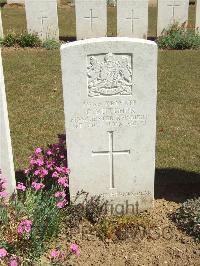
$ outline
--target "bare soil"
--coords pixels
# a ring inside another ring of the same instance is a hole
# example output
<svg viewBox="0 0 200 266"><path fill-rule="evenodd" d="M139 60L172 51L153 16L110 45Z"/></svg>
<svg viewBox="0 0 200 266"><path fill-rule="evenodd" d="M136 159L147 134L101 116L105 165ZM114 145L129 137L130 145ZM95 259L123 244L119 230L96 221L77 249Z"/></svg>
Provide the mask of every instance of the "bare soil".
<svg viewBox="0 0 200 266"><path fill-rule="evenodd" d="M151 213L154 219L157 223L155 230L149 234L151 236L129 238L125 240L115 242L110 240L104 241L101 240L95 236L87 234L81 235L75 235L74 240L80 245L81 251L81 255L77 258L72 258L71 265L139 265L181 265L200 265L200 244L196 243L190 236L188 236L183 232L177 229L176 225L169 219L169 215L179 207L179 204L162 199L155 201L155 206Z"/></svg>

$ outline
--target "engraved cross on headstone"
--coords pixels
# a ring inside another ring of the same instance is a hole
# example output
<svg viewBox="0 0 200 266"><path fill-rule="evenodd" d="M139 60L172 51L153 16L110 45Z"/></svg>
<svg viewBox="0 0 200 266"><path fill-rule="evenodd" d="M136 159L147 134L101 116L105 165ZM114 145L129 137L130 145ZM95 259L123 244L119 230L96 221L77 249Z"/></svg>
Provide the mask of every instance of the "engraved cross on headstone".
<svg viewBox="0 0 200 266"><path fill-rule="evenodd" d="M134 33L134 20L137 20L141 18L134 17L134 11L132 8L131 13L131 17L126 18L126 19L131 20L131 32Z"/></svg>
<svg viewBox="0 0 200 266"><path fill-rule="evenodd" d="M130 150L125 150L115 151L113 148L114 139L113 134L115 132L111 131L108 131L109 139L109 146L108 150L104 151L92 151L92 156L96 156L100 155L105 156L103 155L109 156L109 160L110 176L110 189L114 189L115 188L114 171L114 156L117 155L125 155L130 154Z"/></svg>
<svg viewBox="0 0 200 266"><path fill-rule="evenodd" d="M42 33L44 30L44 20L49 18L41 15L41 16L37 18L40 19L42 28Z"/></svg>
<svg viewBox="0 0 200 266"><path fill-rule="evenodd" d="M98 17L93 16L93 11L94 10L90 9L90 16L88 17L84 17L85 19L89 19L90 21L90 25L92 31L93 28L93 19L97 19Z"/></svg>
<svg viewBox="0 0 200 266"><path fill-rule="evenodd" d="M169 7L172 7L172 16L174 20L175 12L175 8L180 6L180 4L176 4L176 0L173 0L173 4L168 4Z"/></svg>

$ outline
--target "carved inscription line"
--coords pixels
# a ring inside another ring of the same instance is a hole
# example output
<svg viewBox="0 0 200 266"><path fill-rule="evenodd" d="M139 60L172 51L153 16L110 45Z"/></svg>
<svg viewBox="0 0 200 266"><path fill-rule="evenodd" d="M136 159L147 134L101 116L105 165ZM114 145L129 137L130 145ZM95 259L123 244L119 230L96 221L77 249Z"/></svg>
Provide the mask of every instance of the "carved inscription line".
<svg viewBox="0 0 200 266"><path fill-rule="evenodd" d="M152 192L150 191L148 191L144 190L146 191L132 192L115 192L107 193L103 193L100 195L107 198L110 197L127 197L131 196L130 197L134 196L135 197L148 196L152 196Z"/></svg>
<svg viewBox="0 0 200 266"><path fill-rule="evenodd" d="M126 197L137 197L148 196L152 198L153 196L152 197L152 192L150 191L148 191L144 190L146 191L132 192L116 192L106 193L102 193L99 195L105 198L109 198L122 197L128 198ZM76 196L77 195L72 195L72 198L75 198Z"/></svg>
<svg viewBox="0 0 200 266"><path fill-rule="evenodd" d="M99 102L97 103L86 101L83 104L83 109L80 113L74 114L70 121L70 126L75 129L80 128L107 128L107 130L114 130L114 128L119 128L124 126L128 127L145 126L146 124L148 115L141 113L137 113L136 102L135 100L111 100L113 101Z"/></svg>
<svg viewBox="0 0 200 266"><path fill-rule="evenodd" d="M110 180L110 189L114 189L115 188L114 175L114 155L125 155L130 154L130 150L128 150L114 151L113 144L114 144L113 133L115 132L111 131L108 131L109 139L109 149L105 151L92 151L92 156L104 155L108 155L109 157L109 162Z"/></svg>

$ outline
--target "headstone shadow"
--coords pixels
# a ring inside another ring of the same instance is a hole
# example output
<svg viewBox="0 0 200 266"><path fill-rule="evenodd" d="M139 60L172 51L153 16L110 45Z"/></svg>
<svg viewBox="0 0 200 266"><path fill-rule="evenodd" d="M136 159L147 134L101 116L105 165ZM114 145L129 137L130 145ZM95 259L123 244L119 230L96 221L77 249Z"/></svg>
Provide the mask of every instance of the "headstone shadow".
<svg viewBox="0 0 200 266"><path fill-rule="evenodd" d="M173 201L178 203L182 203L188 199L198 197L200 196L200 173L197 173L174 168L165 168L163 169L156 169L155 176L155 199L165 199L169 201Z"/></svg>
<svg viewBox="0 0 200 266"><path fill-rule="evenodd" d="M191 172L180 169L172 168L165 168L163 169L156 169L155 176L155 199L164 199L169 201L173 201L178 203L182 203L188 199L194 198L196 197L200 197L200 173ZM23 170L18 170L15 172L16 178L16 182L24 182L24 181L26 177ZM69 190L68 193L69 195Z"/></svg>
<svg viewBox="0 0 200 266"><path fill-rule="evenodd" d="M76 37L77 36L60 36L59 39L60 41L65 42L73 42L77 40Z"/></svg>

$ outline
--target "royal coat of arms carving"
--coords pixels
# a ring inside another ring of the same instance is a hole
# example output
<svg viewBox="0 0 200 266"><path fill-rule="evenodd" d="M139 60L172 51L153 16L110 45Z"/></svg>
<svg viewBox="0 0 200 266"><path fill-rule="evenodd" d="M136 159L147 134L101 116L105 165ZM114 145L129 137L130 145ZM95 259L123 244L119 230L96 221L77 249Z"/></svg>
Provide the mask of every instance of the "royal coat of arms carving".
<svg viewBox="0 0 200 266"><path fill-rule="evenodd" d="M127 95L132 95L132 84L133 86L132 78L131 55L115 55L111 53L107 54L103 55L103 59L97 56L89 56L88 64L87 68L88 86L88 96L92 97L99 96L104 96Z"/></svg>

